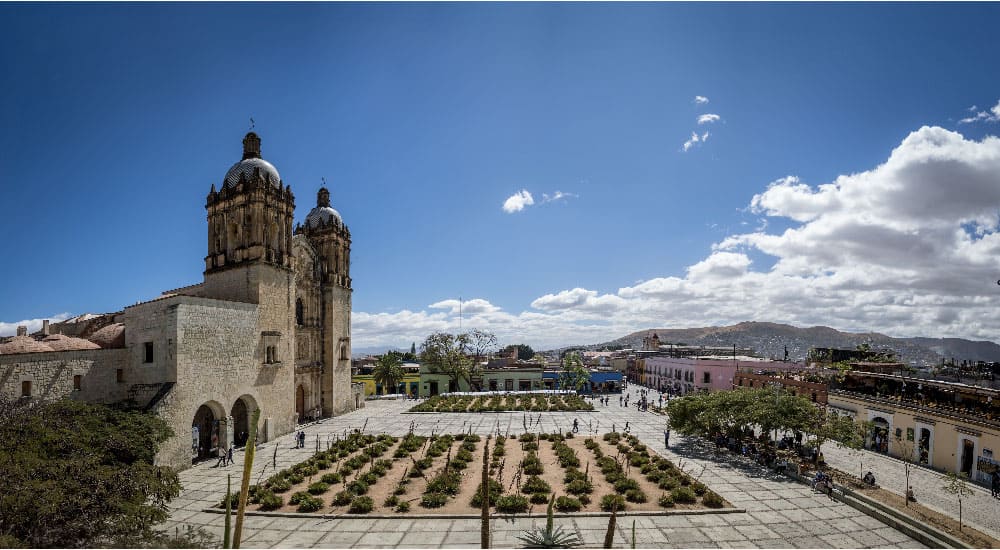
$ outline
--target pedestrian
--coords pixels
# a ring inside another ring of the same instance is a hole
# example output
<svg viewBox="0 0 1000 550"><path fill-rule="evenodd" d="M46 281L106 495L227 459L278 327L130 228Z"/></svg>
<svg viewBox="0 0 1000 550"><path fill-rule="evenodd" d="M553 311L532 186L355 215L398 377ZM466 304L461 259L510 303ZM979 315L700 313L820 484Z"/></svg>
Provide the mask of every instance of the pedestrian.
<svg viewBox="0 0 1000 550"><path fill-rule="evenodd" d="M574 419L573 424L572 432L574 433L578 433L579 432L578 419Z"/></svg>
<svg viewBox="0 0 1000 550"><path fill-rule="evenodd" d="M215 467L226 466L226 454L225 450L221 447L216 447L216 450L218 459Z"/></svg>
<svg viewBox="0 0 1000 550"><path fill-rule="evenodd" d="M665 448L669 448L669 441L670 433L669 429L665 429L667 430L664 430L664 440Z"/></svg>
<svg viewBox="0 0 1000 550"><path fill-rule="evenodd" d="M997 470L999 469L995 469L991 474L991 492L993 497L996 498L1000 495L1000 471Z"/></svg>
<svg viewBox="0 0 1000 550"><path fill-rule="evenodd" d="M622 406L623 398L620 394L619 399L619 403L620 407Z"/></svg>
<svg viewBox="0 0 1000 550"><path fill-rule="evenodd" d="M630 430L629 422L627 421L625 425L624 432L625 434L629 434Z"/></svg>
<svg viewBox="0 0 1000 550"><path fill-rule="evenodd" d="M226 459L227 466L229 464L233 464L234 462L233 455L234 445L231 444L227 452Z"/></svg>

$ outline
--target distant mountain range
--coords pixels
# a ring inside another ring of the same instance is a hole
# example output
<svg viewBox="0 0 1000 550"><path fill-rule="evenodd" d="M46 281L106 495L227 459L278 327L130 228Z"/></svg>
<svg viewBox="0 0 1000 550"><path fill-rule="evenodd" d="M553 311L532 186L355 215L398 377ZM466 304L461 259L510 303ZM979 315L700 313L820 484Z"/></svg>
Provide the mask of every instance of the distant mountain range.
<svg viewBox="0 0 1000 550"><path fill-rule="evenodd" d="M602 344L582 346L587 349L600 349L610 346L622 346L626 348L641 349L643 338L655 332L662 343L730 347L735 344L738 348L750 348L764 357L783 358L786 345L791 360L804 360L811 347L826 347L848 349L867 343L874 349L890 349L896 352L902 362L915 365L930 365L939 364L943 358L960 360L1000 361L1000 345L989 341L974 341L957 338L896 338L878 333L850 333L823 326L801 328L785 324L765 322L743 322L731 326L678 329L659 328L640 331Z"/></svg>

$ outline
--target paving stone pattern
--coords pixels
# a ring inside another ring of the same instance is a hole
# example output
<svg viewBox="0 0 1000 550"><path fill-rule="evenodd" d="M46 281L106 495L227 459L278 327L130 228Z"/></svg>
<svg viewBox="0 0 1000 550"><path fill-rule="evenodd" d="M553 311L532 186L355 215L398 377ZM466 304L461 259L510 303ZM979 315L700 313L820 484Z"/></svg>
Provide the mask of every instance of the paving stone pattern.
<svg viewBox="0 0 1000 550"><path fill-rule="evenodd" d="M392 401L370 401L364 409L304 427L307 439L306 449L295 449L291 434L260 447L255 458L254 482L275 472L272 462L277 446L277 469L286 468L314 454L318 435L324 448L327 439L364 426L366 433L406 434L413 422L416 434L472 432L482 435L497 431L521 434L527 422L531 431L570 431L574 418L580 418L580 435L624 429L625 424L651 448L675 462L746 513L619 517L615 547L630 547L634 520L637 548L922 548L919 542L847 506L831 500L783 476L778 476L729 454L718 455L703 443L671 435L671 449L663 449L664 417L619 406L614 395L608 407L597 405L595 412L403 414L414 402ZM478 519L412 519L402 515L398 518L303 518L246 516L242 548L306 548L310 547L359 548L467 548L479 546L480 524ZM201 526L221 539L224 516L201 511L220 502L225 494L227 474L232 474L234 487L238 486L244 453L237 453L235 465L214 469L214 460L181 472L184 493L172 503L172 515L165 528L187 525ZM491 523L493 547L504 548L523 546L516 538L527 529L544 526L544 518L494 518ZM602 547L607 524L607 517L556 518L556 524L577 532L588 547Z"/></svg>

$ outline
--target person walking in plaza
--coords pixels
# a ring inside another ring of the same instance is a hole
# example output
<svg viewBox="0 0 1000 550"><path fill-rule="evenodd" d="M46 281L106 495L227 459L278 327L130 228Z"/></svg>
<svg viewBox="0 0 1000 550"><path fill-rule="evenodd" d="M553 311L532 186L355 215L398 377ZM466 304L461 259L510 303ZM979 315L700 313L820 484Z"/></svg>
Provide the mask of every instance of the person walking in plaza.
<svg viewBox="0 0 1000 550"><path fill-rule="evenodd" d="M216 448L216 450L218 459L215 467L226 466L226 451L221 446Z"/></svg>
<svg viewBox="0 0 1000 550"><path fill-rule="evenodd" d="M226 465L229 465L234 463L233 455L234 445L231 444L228 449L227 451L226 458Z"/></svg>
<svg viewBox="0 0 1000 550"><path fill-rule="evenodd" d="M669 448L669 441L670 433L669 429L665 429L664 432L664 442L665 448Z"/></svg>
<svg viewBox="0 0 1000 550"><path fill-rule="evenodd" d="M1000 472L996 468L991 474L991 493L994 498L997 498L1000 493Z"/></svg>
<svg viewBox="0 0 1000 550"><path fill-rule="evenodd" d="M572 432L574 433L578 433L579 431L578 419L574 419L573 423Z"/></svg>

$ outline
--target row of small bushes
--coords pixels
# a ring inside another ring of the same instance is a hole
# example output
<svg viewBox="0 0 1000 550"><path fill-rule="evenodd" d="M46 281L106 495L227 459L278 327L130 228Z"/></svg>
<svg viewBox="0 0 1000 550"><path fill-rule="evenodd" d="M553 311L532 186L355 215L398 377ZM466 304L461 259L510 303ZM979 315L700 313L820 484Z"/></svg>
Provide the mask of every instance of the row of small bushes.
<svg viewBox="0 0 1000 550"><path fill-rule="evenodd" d="M433 396L409 410L413 412L449 412L522 411L542 412L547 411L576 411L593 410L593 405L581 397L573 394L557 395L529 394L519 395L493 395L488 400L481 396Z"/></svg>

